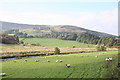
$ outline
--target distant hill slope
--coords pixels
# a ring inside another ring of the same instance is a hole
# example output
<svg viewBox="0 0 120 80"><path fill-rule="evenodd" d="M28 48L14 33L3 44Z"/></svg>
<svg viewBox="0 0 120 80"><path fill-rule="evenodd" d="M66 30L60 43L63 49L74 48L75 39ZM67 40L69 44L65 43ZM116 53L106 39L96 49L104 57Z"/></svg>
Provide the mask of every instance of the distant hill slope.
<svg viewBox="0 0 120 80"><path fill-rule="evenodd" d="M8 22L0 21L0 24L2 24L2 30L5 31L3 30L17 29L28 29L26 30L31 29L36 29L43 30L47 30L47 32L53 31L58 32L69 32L69 33L73 32L80 33L87 32L91 34L96 35L100 37L115 37L117 36L105 33L95 31L82 28L77 26L65 25L36 25L24 24L14 23Z"/></svg>

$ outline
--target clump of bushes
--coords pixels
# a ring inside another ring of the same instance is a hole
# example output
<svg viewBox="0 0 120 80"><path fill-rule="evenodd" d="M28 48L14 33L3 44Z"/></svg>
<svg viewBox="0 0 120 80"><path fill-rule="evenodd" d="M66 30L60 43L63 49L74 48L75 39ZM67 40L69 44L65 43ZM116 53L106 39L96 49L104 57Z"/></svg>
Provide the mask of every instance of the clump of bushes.
<svg viewBox="0 0 120 80"><path fill-rule="evenodd" d="M74 49L76 46L73 46Z"/></svg>
<svg viewBox="0 0 120 80"><path fill-rule="evenodd" d="M60 54L60 49L57 47L55 47L54 55L55 54Z"/></svg>
<svg viewBox="0 0 120 80"><path fill-rule="evenodd" d="M0 36L0 43L9 44L19 44L19 40L18 36L15 35L13 36L3 34L1 35Z"/></svg>
<svg viewBox="0 0 120 80"><path fill-rule="evenodd" d="M102 45L98 45L97 47L97 51L106 51L106 46Z"/></svg>
<svg viewBox="0 0 120 80"><path fill-rule="evenodd" d="M38 43L36 44L32 44L30 45L37 46L42 46Z"/></svg>

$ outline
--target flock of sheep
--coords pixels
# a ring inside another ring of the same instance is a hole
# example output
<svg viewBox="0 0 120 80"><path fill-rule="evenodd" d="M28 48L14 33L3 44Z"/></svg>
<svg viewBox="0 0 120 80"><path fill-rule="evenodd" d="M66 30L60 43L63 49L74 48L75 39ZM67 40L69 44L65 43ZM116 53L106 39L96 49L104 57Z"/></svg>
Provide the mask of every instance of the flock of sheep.
<svg viewBox="0 0 120 80"><path fill-rule="evenodd" d="M110 57L109 57L104 60L108 61L110 61L114 60ZM63 60L62 60L56 60L56 63L60 62L59 63L63 62ZM81 55L81 57L86 57L84 56L89 57L89 55L88 55ZM66 67L70 67L70 64L65 64ZM41 60L35 60L35 62L39 62ZM23 60L27 62L29 60L25 59L27 60ZM49 60L47 60L47 62L52 62ZM98 56L96 56L94 57L98 58ZM12 62L16 62L16 60L15 60ZM98 53L101 54L105 54L103 53ZM44 58L46 58L45 56Z"/></svg>
<svg viewBox="0 0 120 80"><path fill-rule="evenodd" d="M104 60L108 61L112 61L113 59L110 57L108 57ZM72 66L69 64L65 64L65 67L70 68ZM63 62L63 60L57 60L54 62L59 63ZM6 73L1 73L0 76L6 76ZM89 55L83 55L85 56L81 55L81 57L86 57L84 56L89 57ZM41 60L35 60L35 62L39 62ZM23 61L27 62L29 60L26 59ZM18 62L15 60L13 60L13 62ZM47 62L52 62L49 60L47 60ZM94 57L98 58L98 56L96 56ZM103 53L98 53L101 54L105 54ZM45 58L46 58L46 57L45 56Z"/></svg>
<svg viewBox="0 0 120 80"><path fill-rule="evenodd" d="M108 61L112 61L114 59L110 58L106 58L105 60Z"/></svg>
<svg viewBox="0 0 120 80"><path fill-rule="evenodd" d="M59 63L63 62L63 60L62 60L56 60L56 63L60 62ZM70 67L72 66L69 64L65 64L65 66L69 68ZM39 62L41 60L35 60L35 62ZM25 59L27 60L23 60L27 62L29 60ZM47 60L47 62L52 62L49 60ZM15 59L13 62L17 62Z"/></svg>
<svg viewBox="0 0 120 80"><path fill-rule="evenodd" d="M56 62L64 62L61 60L56 60ZM35 60L35 62L39 62L41 60ZM47 60L47 62L52 62L49 60ZM23 60L27 62L29 60ZM15 62L16 62L16 60L12 61Z"/></svg>
<svg viewBox="0 0 120 80"><path fill-rule="evenodd" d="M56 60L56 63L60 62L59 63L63 62L63 60L62 60ZM35 62L39 62L41 60L35 60ZM25 59L27 60L23 60L27 62L29 60ZM47 62L52 62L49 60L47 60ZM15 59L13 62L17 62ZM69 66L70 68L70 63Z"/></svg>
<svg viewBox="0 0 120 80"><path fill-rule="evenodd" d="M8 74L4 73L0 73L0 76L6 76Z"/></svg>

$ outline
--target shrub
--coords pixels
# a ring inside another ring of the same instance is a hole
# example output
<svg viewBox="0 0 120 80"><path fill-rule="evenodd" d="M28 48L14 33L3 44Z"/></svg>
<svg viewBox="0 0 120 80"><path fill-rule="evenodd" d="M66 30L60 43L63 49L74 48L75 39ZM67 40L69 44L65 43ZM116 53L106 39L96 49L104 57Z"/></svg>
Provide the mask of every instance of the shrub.
<svg viewBox="0 0 120 80"><path fill-rule="evenodd" d="M97 51L106 51L106 46L102 45L98 45L100 46L97 46Z"/></svg>
<svg viewBox="0 0 120 80"><path fill-rule="evenodd" d="M75 48L75 46L72 47Z"/></svg>
<svg viewBox="0 0 120 80"><path fill-rule="evenodd" d="M0 43L9 44L18 44L19 43L19 39L18 36L14 36L16 35L12 36L3 34L1 35L0 36Z"/></svg>
<svg viewBox="0 0 120 80"><path fill-rule="evenodd" d="M54 53L55 54L60 54L60 49L57 47L56 46Z"/></svg>

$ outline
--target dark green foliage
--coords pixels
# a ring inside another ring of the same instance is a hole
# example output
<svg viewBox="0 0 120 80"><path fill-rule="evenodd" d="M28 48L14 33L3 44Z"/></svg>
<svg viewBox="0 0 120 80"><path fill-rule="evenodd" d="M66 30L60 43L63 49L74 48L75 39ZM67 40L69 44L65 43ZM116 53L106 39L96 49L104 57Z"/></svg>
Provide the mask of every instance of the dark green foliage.
<svg viewBox="0 0 120 80"><path fill-rule="evenodd" d="M79 34L76 40L76 41L84 43L95 44L97 44L99 39L100 39L100 38L94 35L87 33L81 33L83 34Z"/></svg>
<svg viewBox="0 0 120 80"><path fill-rule="evenodd" d="M67 38L67 40L76 40L77 36L77 34L74 33L70 34Z"/></svg>
<svg viewBox="0 0 120 80"><path fill-rule="evenodd" d="M55 47L54 55L55 54L60 54L60 49L57 47Z"/></svg>
<svg viewBox="0 0 120 80"><path fill-rule="evenodd" d="M98 45L97 47L97 51L106 51L106 47L103 45Z"/></svg>
<svg viewBox="0 0 120 80"><path fill-rule="evenodd" d="M19 43L19 39L18 36L14 35L15 36L4 35L0 35L0 42L6 44L18 44Z"/></svg>
<svg viewBox="0 0 120 80"><path fill-rule="evenodd" d="M75 46L72 47L75 48Z"/></svg>
<svg viewBox="0 0 120 80"><path fill-rule="evenodd" d="M38 43L36 44L32 44L30 45L37 46L42 46Z"/></svg>
<svg viewBox="0 0 120 80"><path fill-rule="evenodd" d="M13 30L9 30L4 33L9 34L14 34L20 37L21 38L55 38L65 40L71 40L76 41L81 43L92 44L96 44L94 45L98 44L99 45L103 44L108 47L115 46L119 46L120 45L119 42L119 36L118 38L108 37L101 37L97 35L93 34L90 33L92 32L85 32L81 33L73 32L57 32L53 30L52 29L51 33L44 33L40 35L30 35L27 33L19 32L19 29L11 29ZM48 29L50 28L45 28L45 30ZM36 27L35 29L37 29ZM43 27L42 29L44 29Z"/></svg>
<svg viewBox="0 0 120 80"><path fill-rule="evenodd" d="M95 35L88 33L89 32L83 33L69 33L65 32L67 33L63 32L58 32L52 31L54 32L40 35L33 36L26 34L28 33L24 33L24 34L19 36L19 37L24 38L55 38L63 40L71 40L76 41L82 43L91 44L95 44L96 46L96 44L100 45L103 44L108 47L115 46L119 46L118 41L119 43L119 39L110 37L108 38L101 38Z"/></svg>

